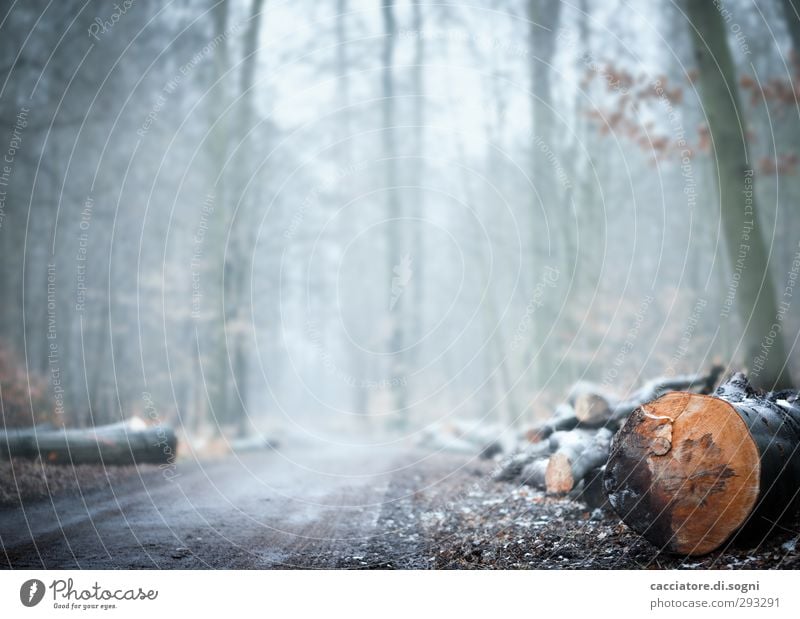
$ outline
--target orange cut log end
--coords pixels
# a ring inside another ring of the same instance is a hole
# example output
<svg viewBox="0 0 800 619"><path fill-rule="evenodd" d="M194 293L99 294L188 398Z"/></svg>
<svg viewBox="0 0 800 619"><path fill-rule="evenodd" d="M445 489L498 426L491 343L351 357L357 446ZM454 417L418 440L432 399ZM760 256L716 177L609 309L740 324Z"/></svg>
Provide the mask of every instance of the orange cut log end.
<svg viewBox="0 0 800 619"><path fill-rule="evenodd" d="M634 412L619 433L607 467L606 486L612 504L626 523L658 547L685 555L703 555L721 546L741 527L753 510L759 495L760 463L759 451L744 421L730 404L718 398L683 392L673 392L643 406Z"/></svg>
<svg viewBox="0 0 800 619"><path fill-rule="evenodd" d="M545 475L546 490L550 493L554 493L561 494L570 492L573 488L575 484L572 471L572 466L569 459L566 455L559 453L555 453L549 460Z"/></svg>

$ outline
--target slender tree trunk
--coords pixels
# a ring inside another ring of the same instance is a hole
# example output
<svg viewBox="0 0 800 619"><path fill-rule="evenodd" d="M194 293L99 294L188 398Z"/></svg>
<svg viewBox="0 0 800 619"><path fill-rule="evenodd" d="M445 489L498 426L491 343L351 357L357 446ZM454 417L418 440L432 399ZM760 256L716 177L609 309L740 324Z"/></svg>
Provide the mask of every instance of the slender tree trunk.
<svg viewBox="0 0 800 619"><path fill-rule="evenodd" d="M225 247L229 220L228 201L225 172L222 168L228 155L228 124L224 114L228 100L224 84L219 80L224 80L229 64L227 41L223 39L215 49L213 60L210 124L214 125L209 140L211 175L216 180L212 190L214 197L213 222L206 237L209 247L209 265L206 276L206 297L209 303L208 320L200 326L202 347L201 353L209 361L204 373L211 414L215 417L216 428L229 421L227 341L225 336L226 322L224 302L224 283L226 275L226 256ZM214 37L223 35L227 31L228 17L228 3L218 2L211 10Z"/></svg>
<svg viewBox="0 0 800 619"><path fill-rule="evenodd" d="M346 14L349 8L349 0L337 0L337 12L335 25L337 46L336 51L336 65L338 104L342 121L338 123L339 133L338 164L346 168L354 162L352 143L349 138L352 131L352 114L349 107L351 102L349 69L351 64L348 52L348 32ZM367 365L363 351L356 346L349 346L351 374L356 378L351 386L353 407L354 412L359 415L364 430L369 429L368 400L368 393L361 381L366 378ZM340 190L340 202L344 204L346 192L343 186ZM332 222L337 227L345 224L337 219ZM337 233L336 238L342 238Z"/></svg>
<svg viewBox="0 0 800 619"><path fill-rule="evenodd" d="M412 183L415 187L414 192L414 215L416 219L413 226L414 231L413 252L416 285L413 291L414 308L412 337L415 343L421 342L423 337L425 301L424 296L425 236L425 224L423 220L425 215L423 183L424 153L425 92L424 75L425 43L422 35L423 19L420 0L412 0L413 20L413 27L417 36L415 37L414 66L412 75L414 98L413 110L414 140L414 151L415 157L412 170Z"/></svg>
<svg viewBox="0 0 800 619"><path fill-rule="evenodd" d="M402 284L407 278L404 273L409 267L402 253L401 223L395 220L401 217L401 206L397 190L398 180L396 132L395 127L396 121L394 81L394 58L396 38L396 25L393 0L383 0L384 45L382 56L383 69L382 78L382 87L383 155L385 159L385 186L387 194L387 256L388 278L394 288L394 282L399 280ZM405 370L404 363L405 355L402 351L404 344L403 298L393 296L394 304L388 309L393 315L389 348L392 353L391 360L390 377L393 399L397 417L397 425L401 427L406 424L406 400L405 389L402 384Z"/></svg>
<svg viewBox="0 0 800 619"><path fill-rule="evenodd" d="M800 61L800 2L797 0L783 0L783 9L788 31L792 41L792 46L796 61Z"/></svg>
<svg viewBox="0 0 800 619"><path fill-rule="evenodd" d="M587 307L587 302L593 294L599 279L598 266L603 262L597 258L602 254L602 244L597 242L602 236L601 231L602 223L596 221L598 213L603 211L594 204L595 197L591 187L591 147L588 131L588 120L584 101L586 94L583 88L576 88L574 93L573 110L574 135L563 163L571 173L563 193L562 212L574 214L576 224L565 226L568 231L569 267L574 270L576 283L565 302L567 308ZM576 68L577 75L582 75L586 69L584 65L587 55L591 54L590 33L588 23L588 0L580 0L578 4L578 37L575 42ZM562 373L567 381L574 382L586 368L570 356L564 356ZM574 335L580 327L582 314L571 310L565 314L566 330Z"/></svg>
<svg viewBox="0 0 800 619"><path fill-rule="evenodd" d="M348 0L337 0L337 12L335 25L337 46L336 51L336 71L338 79L337 88L339 106L342 110L343 121L340 125L340 139L347 138L350 134L351 115L348 109L350 98L349 61L347 53L347 25L345 19L348 8ZM340 153L345 159L345 163L350 163L350 147L340 146Z"/></svg>
<svg viewBox="0 0 800 619"><path fill-rule="evenodd" d="M750 166L735 71L726 36L725 22L713 2L686 2L695 54L698 64L701 99L710 130L719 193L724 239L731 269L739 278L737 287L730 292L735 295L735 308L744 326L741 341L751 379L755 384L769 388L785 388L790 386L790 378L784 367L787 359L780 330L774 285L770 276L767 252L760 227L753 183L754 172Z"/></svg>
<svg viewBox="0 0 800 619"><path fill-rule="evenodd" d="M229 302L228 325L236 326L228 339L231 347L232 374L237 397L231 403L233 416L238 426L240 436L246 434L248 418L248 380L250 353L249 343L254 337L249 307L248 275L250 271L250 253L254 244L254 232L258 225L252 215L253 205L248 196L241 196L238 212L231 233L232 242L229 251L236 257L230 269L232 276L227 282L226 298ZM251 168L250 160L255 159L252 139L248 134L253 128L255 117L254 89L259 38L264 0L253 0L248 24L243 41L243 59L241 67L240 89L241 95L240 103L242 110L239 127L239 151L237 159L240 163L236 165L236 190L241 192L247 184L248 173Z"/></svg>
<svg viewBox="0 0 800 619"><path fill-rule="evenodd" d="M542 200L542 205L533 201L531 211L531 238L534 266L530 271L534 276L531 281L529 295L536 288L535 278L547 264L539 264L540 254L544 261L556 261L559 257L555 254L563 244L562 231L569 228L560 221L565 215L552 209L546 213L549 223L550 238L544 238L540 230L533 231L541 217L536 211L551 202L558 204L558 200L552 197L558 192L552 162L548 160L547 151L556 152L552 139L554 120L550 70L554 55L561 3L544 0L529 0L528 9L530 24L531 74L532 148L532 163L531 178L537 193L531 196L531 200ZM533 336L531 356L538 353L538 361L535 366L536 387L541 387L555 366L555 346L543 344L557 313L553 310L553 299L544 299L544 304L538 320L533 321L531 328ZM534 244L543 238L548 247L542 254ZM557 267L562 267L560 259Z"/></svg>

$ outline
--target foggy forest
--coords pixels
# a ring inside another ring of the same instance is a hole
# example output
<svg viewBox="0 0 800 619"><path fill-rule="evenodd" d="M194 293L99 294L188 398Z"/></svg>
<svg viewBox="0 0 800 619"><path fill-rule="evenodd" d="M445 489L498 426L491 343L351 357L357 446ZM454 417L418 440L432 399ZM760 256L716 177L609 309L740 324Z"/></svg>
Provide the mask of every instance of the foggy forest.
<svg viewBox="0 0 800 619"><path fill-rule="evenodd" d="M471 4L414 0L117 0L0 2L0 349L0 565L15 566L542 567L567 551L520 522L544 522L577 548L605 532L630 548L608 560L597 552L575 567L651 565L656 550L703 557L706 566L742 565L751 551L730 545L730 535L758 509L729 502L712 507L732 522L723 532L714 521L696 540L656 539L622 491L623 430L676 393L687 421L696 402L723 401L748 424L748 410L769 409L789 431L790 454L774 473L793 500L800 493L799 302L800 246L800 106L800 5L794 0L488 0ZM109 491L142 499L118 511L149 509L167 524L151 549L133 524L96 526L89 498ZM43 526L70 512L88 516L94 531L65 530L57 545L37 545L37 530L15 533L24 513ZM731 451L727 467L752 478L752 457L767 471L774 455L752 428L756 452ZM335 542L365 509L379 515L361 550ZM758 542L788 567L800 563L785 534L771 528ZM516 556L494 549L490 537L518 526L531 537ZM320 523L310 530L277 523L283 510L317 510ZM783 516L787 501L758 487L754 492ZM333 544L327 553L296 541L309 532ZM251 502L272 492L279 496L267 516ZM173 500L203 519L181 528L190 517L169 512ZM554 481L557 456L566 458L570 482ZM592 474L605 486L597 503L588 495ZM215 511L235 504L240 529ZM116 552L125 534L135 536L134 550ZM76 550L73 538L111 551ZM403 522L403 501L422 501ZM549 516L530 515L537 500ZM482 552L465 549L476 535Z"/></svg>

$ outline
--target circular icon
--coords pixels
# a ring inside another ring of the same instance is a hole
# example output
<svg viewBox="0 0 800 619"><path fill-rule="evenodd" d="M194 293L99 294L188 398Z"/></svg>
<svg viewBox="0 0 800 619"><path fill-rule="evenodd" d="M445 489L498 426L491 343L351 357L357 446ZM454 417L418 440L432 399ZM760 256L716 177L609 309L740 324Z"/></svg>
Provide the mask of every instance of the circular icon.
<svg viewBox="0 0 800 619"><path fill-rule="evenodd" d="M20 599L23 605L27 607L32 607L37 605L43 599L45 592L45 585L41 580L35 579L30 579L23 583L20 589Z"/></svg>

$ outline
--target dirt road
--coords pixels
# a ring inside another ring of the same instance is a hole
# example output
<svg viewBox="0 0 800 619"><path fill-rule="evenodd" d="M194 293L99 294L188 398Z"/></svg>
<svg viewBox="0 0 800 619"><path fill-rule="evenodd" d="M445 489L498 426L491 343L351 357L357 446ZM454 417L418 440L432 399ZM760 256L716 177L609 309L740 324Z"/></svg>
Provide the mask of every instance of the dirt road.
<svg viewBox="0 0 800 619"><path fill-rule="evenodd" d="M470 475L465 458L410 454L384 448L335 448L249 454L210 463L184 462L166 475L156 468L140 469L140 474L123 482L76 496L58 496L14 509L0 509L0 540L4 551L0 559L5 568L257 568L424 567L430 562L422 532L413 520L420 515L414 504L424 495L429 502L449 480Z"/></svg>
<svg viewBox="0 0 800 619"><path fill-rule="evenodd" d="M800 568L799 522L783 524L753 546L726 545L722 550L700 558L665 555L626 528L614 514L565 498L554 498L526 487L492 481L493 462L459 456L383 448L308 448L244 455L209 463L183 462L167 477L155 467L141 468L103 488L82 493L62 494L14 508L0 507L0 568L256 568L362 568L595 569L648 568Z"/></svg>

